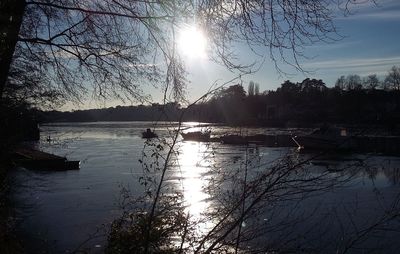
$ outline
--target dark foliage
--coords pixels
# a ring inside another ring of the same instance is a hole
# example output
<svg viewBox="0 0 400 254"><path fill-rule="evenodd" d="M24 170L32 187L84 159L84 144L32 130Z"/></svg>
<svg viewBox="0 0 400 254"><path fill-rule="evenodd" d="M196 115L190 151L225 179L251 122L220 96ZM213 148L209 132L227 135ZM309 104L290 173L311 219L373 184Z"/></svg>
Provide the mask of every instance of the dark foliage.
<svg viewBox="0 0 400 254"><path fill-rule="evenodd" d="M20 141L37 140L39 139L39 130L36 117L35 109L30 108L29 104L22 102L18 102L7 99L3 99L0 112L0 139L2 144L7 144L7 146L11 144L15 144ZM9 147L6 149L9 150Z"/></svg>
<svg viewBox="0 0 400 254"><path fill-rule="evenodd" d="M275 91L267 91L262 94L246 96L244 89L239 85L232 86L217 93L208 101L196 104L187 109L181 107L176 103L169 103L161 110L163 106L158 104L123 107L119 106L114 108L86 110L70 112L61 112L55 111L43 112L46 121L122 121L133 120L137 121L148 120L178 120L181 111L186 110L184 117L185 121L213 122L237 125L288 126L286 125L305 126L324 122L356 124L381 124L394 127L400 120L400 92L396 90L368 89L342 89L337 86L330 88L326 87L322 80L306 79L298 84L286 81Z"/></svg>

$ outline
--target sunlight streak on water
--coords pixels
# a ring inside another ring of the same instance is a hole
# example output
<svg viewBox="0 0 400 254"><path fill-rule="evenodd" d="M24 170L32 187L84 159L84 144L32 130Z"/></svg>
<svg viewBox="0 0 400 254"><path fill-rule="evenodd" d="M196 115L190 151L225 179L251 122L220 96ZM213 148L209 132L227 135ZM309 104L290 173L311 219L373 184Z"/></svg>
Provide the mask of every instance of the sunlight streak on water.
<svg viewBox="0 0 400 254"><path fill-rule="evenodd" d="M207 155L210 154L210 148L206 143L196 142L183 142L180 149L179 160L180 171L177 172L181 175L181 183L183 194L184 203L186 204L185 212L189 214L191 221L195 223L197 228L196 233L199 236L207 232L214 224L212 221L207 220L205 215L208 209L210 209L211 203L209 194L206 193L205 189L209 183L206 176L209 171L212 163L207 159Z"/></svg>
<svg viewBox="0 0 400 254"><path fill-rule="evenodd" d="M181 149L182 151L179 157L180 168L182 176L182 185L185 202L187 205L187 210L192 216L196 217L200 216L202 212L204 212L207 206L207 202L205 201L209 196L204 192L203 188L205 184L204 179L202 176L206 171L208 169L200 164L204 158L202 157L207 149L206 145L202 143L190 142L183 142Z"/></svg>

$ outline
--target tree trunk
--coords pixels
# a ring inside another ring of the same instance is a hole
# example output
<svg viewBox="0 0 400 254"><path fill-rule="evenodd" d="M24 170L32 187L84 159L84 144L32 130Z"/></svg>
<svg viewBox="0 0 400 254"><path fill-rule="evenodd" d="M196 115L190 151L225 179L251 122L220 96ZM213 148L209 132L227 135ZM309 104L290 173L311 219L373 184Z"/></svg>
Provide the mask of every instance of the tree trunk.
<svg viewBox="0 0 400 254"><path fill-rule="evenodd" d="M1 0L0 5L0 71L0 102L1 102L3 95L4 90L7 80L15 48L17 42L26 4L25 0Z"/></svg>

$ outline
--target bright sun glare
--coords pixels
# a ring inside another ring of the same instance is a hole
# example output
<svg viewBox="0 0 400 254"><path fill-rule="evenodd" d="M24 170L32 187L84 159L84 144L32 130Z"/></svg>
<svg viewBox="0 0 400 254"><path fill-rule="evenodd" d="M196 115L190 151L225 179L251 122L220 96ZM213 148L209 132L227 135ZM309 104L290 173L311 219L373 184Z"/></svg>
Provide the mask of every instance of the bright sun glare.
<svg viewBox="0 0 400 254"><path fill-rule="evenodd" d="M206 56L206 47L207 41L202 31L197 28L193 26L191 27L185 28L180 31L178 46L181 51L184 55L189 57L192 58L205 58Z"/></svg>

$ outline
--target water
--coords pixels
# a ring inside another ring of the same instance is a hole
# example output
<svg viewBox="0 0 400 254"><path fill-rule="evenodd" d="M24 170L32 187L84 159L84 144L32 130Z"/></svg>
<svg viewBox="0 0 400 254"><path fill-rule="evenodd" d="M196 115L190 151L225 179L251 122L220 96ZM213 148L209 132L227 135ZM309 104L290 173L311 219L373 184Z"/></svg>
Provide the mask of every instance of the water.
<svg viewBox="0 0 400 254"><path fill-rule="evenodd" d="M86 248L92 253L101 253L106 243L104 232L113 220L120 215L121 190L126 187L135 195L143 194L143 188L137 180L143 175L143 168L140 160L144 151L149 155L150 147L144 148L145 141L141 137L141 132L153 124L148 122L97 122L95 123L76 123L52 124L41 127L43 139L38 146L42 149L66 157L71 160L81 160L81 168L77 171L54 172L34 171L20 168L14 172L13 198L16 203L19 233L31 253L69 253L79 248ZM339 178L344 181L308 199L280 200L273 209L263 205L259 205L257 218L265 222L256 224L254 217L245 218L243 232L258 229L262 239L266 238L279 240L283 234L288 240L289 232L295 236L294 242L299 241L298 236L307 226L308 233L303 235L303 241L315 242L318 237L321 245L321 232L324 232L325 245L331 250L340 248L331 245L331 238L337 238L340 232L355 232L367 223L373 223L399 194L400 173L400 158L362 155L326 155L307 162L302 172L308 171L308 177L327 173L323 181ZM183 142L179 140L177 147L179 154L175 154L172 159L175 163L166 176L166 181L173 191L181 191L187 211L194 220L200 220L206 211L223 206L226 201L221 194L233 189L240 196L243 189L244 169L248 169L247 181L254 180L280 158L291 153L297 162L315 155L296 153L293 148L280 148L231 146L214 143ZM238 132L251 134L258 133L289 133L306 131L293 129L288 130L256 128L250 129L237 129L224 126L215 126L204 124L215 134ZM306 224L292 222L290 227L277 231L279 222L286 221L313 213L313 220L308 220ZM156 130L160 137L171 137L175 123L158 123ZM212 227L213 221L202 222L198 229L200 234ZM262 246L263 240L254 240L241 244L242 249L248 246ZM195 131L200 129L196 123L184 123L183 128ZM219 192L205 190L212 183L218 183ZM374 239L362 246L376 246ZM249 158L253 163L246 166L242 161ZM316 231L314 223L321 223L325 224ZM389 234L385 239L391 239L394 234ZM350 165L347 170L342 170L346 165ZM50 136L51 142L45 141ZM359 162L364 163L360 168Z"/></svg>

